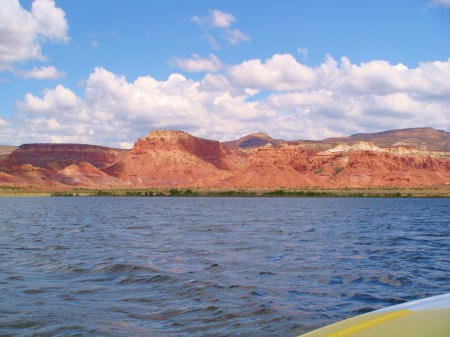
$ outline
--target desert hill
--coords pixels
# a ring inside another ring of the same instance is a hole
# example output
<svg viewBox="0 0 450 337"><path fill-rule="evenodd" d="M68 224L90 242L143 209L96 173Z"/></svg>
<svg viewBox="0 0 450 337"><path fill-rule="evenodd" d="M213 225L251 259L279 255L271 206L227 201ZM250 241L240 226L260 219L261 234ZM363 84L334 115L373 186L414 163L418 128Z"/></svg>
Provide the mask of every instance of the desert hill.
<svg viewBox="0 0 450 337"><path fill-rule="evenodd" d="M371 142L381 147L410 147L426 151L450 151L450 133L442 130L436 130L432 128L410 128L408 129L390 130L377 133L360 133L352 135L348 137L332 138L325 139L324 142L347 144L353 144L359 141Z"/></svg>
<svg viewBox="0 0 450 337"><path fill-rule="evenodd" d="M207 186L219 180L220 173L229 170L228 160L224 150L219 142L195 137L185 132L179 131L170 131L158 130L150 133L147 137L139 139L128 153L114 164L105 169L105 172L130 185L161 186Z"/></svg>
<svg viewBox="0 0 450 337"><path fill-rule="evenodd" d="M24 144L0 159L0 166L8 167L29 164L38 167L60 169L72 164L78 164L84 162L88 162L99 168L105 167L117 161L128 150L117 149L94 145L76 144Z"/></svg>
<svg viewBox="0 0 450 337"><path fill-rule="evenodd" d="M183 131L158 130L150 133L145 137L138 139L131 150L122 150L90 145L68 144L33 144L23 145L6 155L0 162L0 185L11 186L40 186L44 188L132 188L165 187L239 189L361 188L374 187L387 188L391 187L450 188L450 164L449 133L428 128L419 128L387 131L371 134L358 134L347 137L327 139L323 141L289 141L277 140L261 133L245 136L236 141L222 142L200 138Z"/></svg>
<svg viewBox="0 0 450 337"><path fill-rule="evenodd" d="M242 137L237 140L232 141L228 141L222 142L223 145L228 146L247 148L254 147L258 147L265 146L269 144L271 145L275 145L279 144L283 142L282 140L274 139L265 133L253 133L255 134L250 134Z"/></svg>

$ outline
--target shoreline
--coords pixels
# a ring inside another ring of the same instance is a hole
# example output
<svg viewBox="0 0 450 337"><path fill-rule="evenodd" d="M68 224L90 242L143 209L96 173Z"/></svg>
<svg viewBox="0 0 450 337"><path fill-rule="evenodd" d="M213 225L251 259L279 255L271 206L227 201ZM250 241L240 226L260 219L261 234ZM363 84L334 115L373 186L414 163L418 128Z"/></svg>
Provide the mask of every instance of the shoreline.
<svg viewBox="0 0 450 337"><path fill-rule="evenodd" d="M166 188L162 187L158 188L102 189L93 189L75 188L66 190L29 188L0 186L0 197L91 197L95 196L120 197L132 196L137 197L345 197L368 198L450 198L450 188L355 188L333 189L320 188L290 189L225 189L203 188Z"/></svg>

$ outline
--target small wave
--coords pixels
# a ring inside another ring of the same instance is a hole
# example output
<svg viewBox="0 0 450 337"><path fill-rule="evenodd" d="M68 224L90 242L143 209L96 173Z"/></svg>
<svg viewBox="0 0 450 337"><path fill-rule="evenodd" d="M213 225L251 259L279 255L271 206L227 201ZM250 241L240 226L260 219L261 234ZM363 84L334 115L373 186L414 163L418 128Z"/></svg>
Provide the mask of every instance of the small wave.
<svg viewBox="0 0 450 337"><path fill-rule="evenodd" d="M79 273L79 274L88 272L88 269L85 269L78 266L64 265L63 266L59 266L52 269L52 271L60 272L65 273Z"/></svg>
<svg viewBox="0 0 450 337"><path fill-rule="evenodd" d="M118 281L119 284L124 284L143 283L151 283L162 282L166 282L170 280L170 277L166 275L162 275L158 274L153 276L147 277L127 276L123 278Z"/></svg>
<svg viewBox="0 0 450 337"><path fill-rule="evenodd" d="M84 289L78 290L73 293L77 294L88 294L100 292L105 290L107 288L99 287L98 288L94 288Z"/></svg>
<svg viewBox="0 0 450 337"><path fill-rule="evenodd" d="M373 296L369 294L360 293L356 293L354 294L350 296L348 296L352 299L360 301L367 303L377 303L381 300L377 297Z"/></svg>
<svg viewBox="0 0 450 337"><path fill-rule="evenodd" d="M57 245L51 248L54 250L70 250L70 247L68 246L61 245Z"/></svg>
<svg viewBox="0 0 450 337"><path fill-rule="evenodd" d="M351 311L352 316L353 316L361 315L378 309L380 308L372 307L362 307L355 310Z"/></svg>
<svg viewBox="0 0 450 337"><path fill-rule="evenodd" d="M163 321L168 320L177 316L181 315L185 313L185 310L179 309L168 309L170 310L165 310L160 312L147 314L135 313L128 313L127 315L128 317L143 320L154 320Z"/></svg>
<svg viewBox="0 0 450 337"><path fill-rule="evenodd" d="M158 271L154 269L149 267L145 267L140 265L127 264L123 263L116 263L116 264L104 266L99 267L94 270L94 273L125 273L143 271L157 272Z"/></svg>
<svg viewBox="0 0 450 337"><path fill-rule="evenodd" d="M29 329L36 328L41 326L41 322L35 320L21 319L16 319L18 320L13 320L6 322L1 322L0 320L0 329Z"/></svg>
<svg viewBox="0 0 450 337"><path fill-rule="evenodd" d="M204 269L206 270L214 270L221 269L221 266L219 265L220 264L214 263L209 266Z"/></svg>
<svg viewBox="0 0 450 337"><path fill-rule="evenodd" d="M6 280L17 281L22 280L23 278L23 276L19 275L12 275L14 276L10 276L6 278Z"/></svg>
<svg viewBox="0 0 450 337"><path fill-rule="evenodd" d="M265 315L276 314L277 312L277 311L271 308L267 307L261 307L263 308L259 308L251 312L253 313L250 314L257 316Z"/></svg>
<svg viewBox="0 0 450 337"><path fill-rule="evenodd" d="M124 302L141 303L150 303L155 302L155 298L153 297L131 297L133 298L129 298L123 299Z"/></svg>
<svg viewBox="0 0 450 337"><path fill-rule="evenodd" d="M53 324L55 325L51 325L43 326L39 328L34 330L33 336L68 336L66 335L75 336L79 336L81 331L85 330L83 326L75 325Z"/></svg>
<svg viewBox="0 0 450 337"><path fill-rule="evenodd" d="M37 294L46 292L46 290L44 289L38 288L40 289L29 289L23 290L23 293L28 294Z"/></svg>
<svg viewBox="0 0 450 337"><path fill-rule="evenodd" d="M267 295L265 291L261 290L255 290L251 292L251 295L255 296L262 297Z"/></svg>
<svg viewBox="0 0 450 337"><path fill-rule="evenodd" d="M127 226L126 229L132 230L139 229L143 229L146 227L142 226Z"/></svg>
<svg viewBox="0 0 450 337"><path fill-rule="evenodd" d="M411 282L410 278L406 275L395 275L388 273L387 274L383 274L371 276L367 276L363 278L363 281L367 283L373 283L387 285L396 287L400 287L405 285L411 283Z"/></svg>
<svg viewBox="0 0 450 337"><path fill-rule="evenodd" d="M78 300L69 294L63 293L65 294L60 294L58 297L63 300L66 301L71 301Z"/></svg>

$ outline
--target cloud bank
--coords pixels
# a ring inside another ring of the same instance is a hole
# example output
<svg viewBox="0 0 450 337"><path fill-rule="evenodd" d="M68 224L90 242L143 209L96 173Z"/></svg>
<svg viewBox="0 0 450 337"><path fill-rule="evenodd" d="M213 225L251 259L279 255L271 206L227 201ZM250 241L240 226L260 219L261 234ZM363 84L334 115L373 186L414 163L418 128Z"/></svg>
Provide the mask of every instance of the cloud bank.
<svg viewBox="0 0 450 337"><path fill-rule="evenodd" d="M416 68L409 68L401 64L393 65L385 61L373 61L354 65L346 56L338 60L328 55L318 67L311 67L301 63L291 54L277 54L266 60L254 59L233 65L224 65L215 55L205 59L195 55L191 64L189 60L179 61L179 66L187 71L208 71L201 79L194 80L173 72L166 80L157 80L148 74L131 81L100 67L94 69L85 83L84 93L80 96L70 89L61 85L45 90L39 95L27 94L18 105L16 114L12 119L2 121L0 143L8 144L12 138L21 143L30 142L68 142L89 143L121 147L131 147L134 141L152 130L162 128L186 130L198 136L222 140L231 139L253 132L262 131L283 139L322 139L327 137L408 127L427 126L450 130L450 60L420 63ZM217 64L223 65L219 71Z"/></svg>

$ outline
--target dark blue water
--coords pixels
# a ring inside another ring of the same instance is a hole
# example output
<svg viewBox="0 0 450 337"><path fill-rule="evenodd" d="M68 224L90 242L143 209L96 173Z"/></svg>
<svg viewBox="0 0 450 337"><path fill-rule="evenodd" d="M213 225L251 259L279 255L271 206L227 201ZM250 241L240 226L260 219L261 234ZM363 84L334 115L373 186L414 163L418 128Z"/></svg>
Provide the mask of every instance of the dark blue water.
<svg viewBox="0 0 450 337"><path fill-rule="evenodd" d="M403 302L450 291L450 200L444 199L254 198L0 198L0 336L293 336L347 317Z"/></svg>

